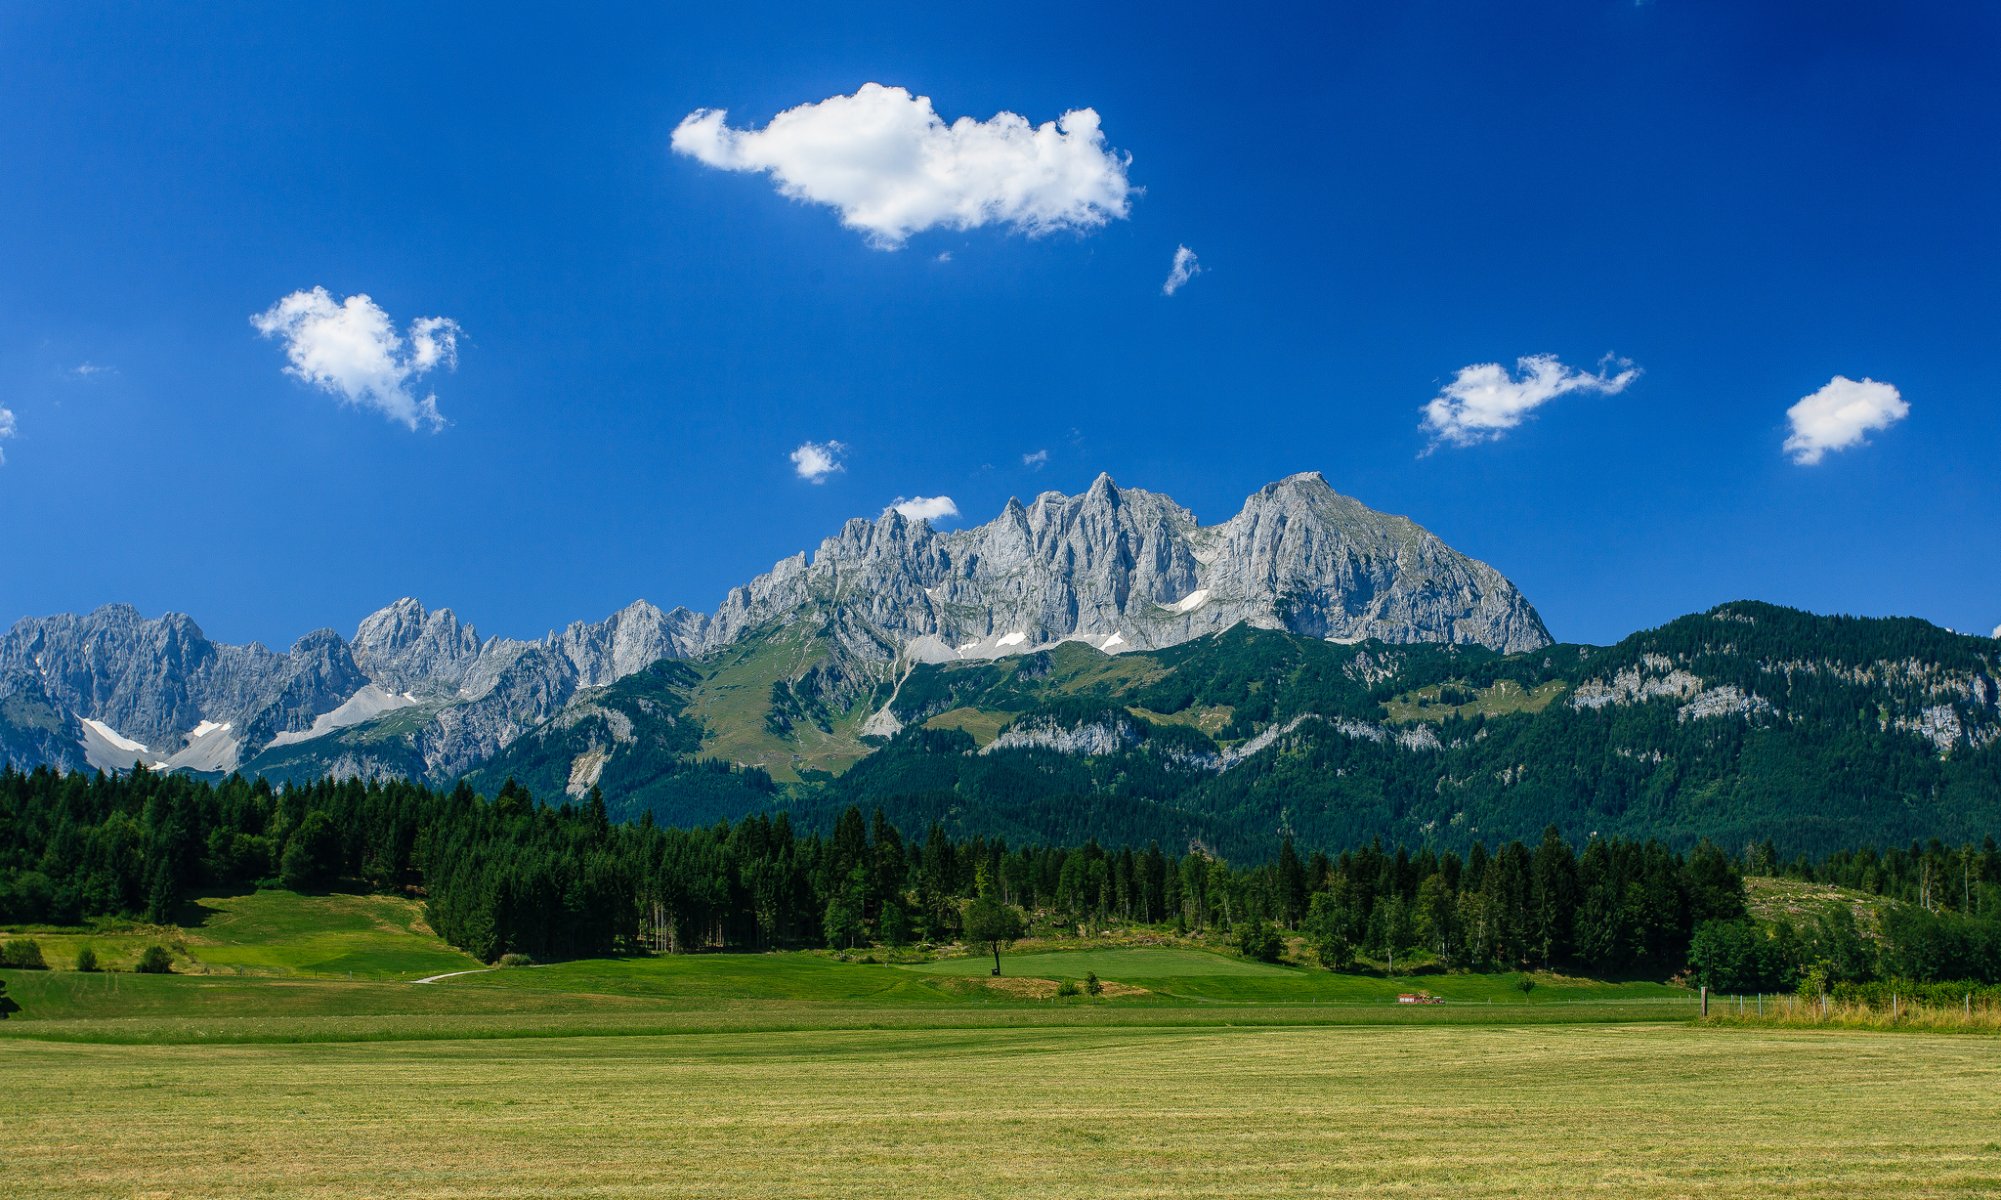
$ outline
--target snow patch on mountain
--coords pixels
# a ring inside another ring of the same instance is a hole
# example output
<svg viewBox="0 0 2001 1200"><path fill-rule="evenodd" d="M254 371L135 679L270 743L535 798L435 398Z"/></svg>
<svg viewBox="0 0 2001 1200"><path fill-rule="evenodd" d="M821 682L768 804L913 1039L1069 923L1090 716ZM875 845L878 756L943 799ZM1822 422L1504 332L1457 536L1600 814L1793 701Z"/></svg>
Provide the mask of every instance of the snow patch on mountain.
<svg viewBox="0 0 2001 1200"><path fill-rule="evenodd" d="M79 742L87 763L94 768L107 771L129 770L136 762L148 761L153 753L143 744L122 735L105 723L91 718L78 718L84 733Z"/></svg>
<svg viewBox="0 0 2001 1200"><path fill-rule="evenodd" d="M1166 611L1179 615L1189 613L1200 607L1207 602L1211 594L1209 588L1197 588L1181 599L1171 604L1165 604L1158 606Z"/></svg>
<svg viewBox="0 0 2001 1200"><path fill-rule="evenodd" d="M277 734L267 743L270 748L306 742L360 724L397 710L420 703L410 692L394 693L374 683L360 689L332 711L319 715L308 729Z"/></svg>

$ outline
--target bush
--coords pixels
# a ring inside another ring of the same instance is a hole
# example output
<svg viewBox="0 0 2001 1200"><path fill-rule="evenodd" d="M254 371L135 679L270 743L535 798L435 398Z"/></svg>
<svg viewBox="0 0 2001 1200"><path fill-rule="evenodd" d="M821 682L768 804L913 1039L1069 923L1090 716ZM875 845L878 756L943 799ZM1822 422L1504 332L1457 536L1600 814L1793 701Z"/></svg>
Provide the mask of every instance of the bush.
<svg viewBox="0 0 2001 1200"><path fill-rule="evenodd" d="M1274 963L1279 961L1282 951L1282 941L1276 929L1261 918L1245 923L1238 930L1238 948L1244 956L1261 962Z"/></svg>
<svg viewBox="0 0 2001 1200"><path fill-rule="evenodd" d="M14 1012L19 1010L19 1006L12 1001L6 994L6 986L4 980L0 980L0 1020L5 1020Z"/></svg>
<svg viewBox="0 0 2001 1200"><path fill-rule="evenodd" d="M79 972L89 973L99 971L99 963L93 948L87 944L79 948L76 956L75 969Z"/></svg>
<svg viewBox="0 0 2001 1200"><path fill-rule="evenodd" d="M1059 997L1072 997L1080 994L1080 989L1074 981L1066 979L1059 983L1056 994Z"/></svg>
<svg viewBox="0 0 2001 1200"><path fill-rule="evenodd" d="M1101 995L1103 991L1103 985L1094 972L1088 972L1084 985L1084 991L1091 996Z"/></svg>
<svg viewBox="0 0 2001 1200"><path fill-rule="evenodd" d="M172 973L172 955L165 947L156 944L149 947L143 952L134 968L135 972L149 974L163 974Z"/></svg>
<svg viewBox="0 0 2001 1200"><path fill-rule="evenodd" d="M38 943L30 939L14 939L0 947L0 967L22 970L47 970L47 965Z"/></svg>
<svg viewBox="0 0 2001 1200"><path fill-rule="evenodd" d="M516 952L509 952L502 955L498 961L498 965L505 967L524 967L534 965L534 959L528 954Z"/></svg>

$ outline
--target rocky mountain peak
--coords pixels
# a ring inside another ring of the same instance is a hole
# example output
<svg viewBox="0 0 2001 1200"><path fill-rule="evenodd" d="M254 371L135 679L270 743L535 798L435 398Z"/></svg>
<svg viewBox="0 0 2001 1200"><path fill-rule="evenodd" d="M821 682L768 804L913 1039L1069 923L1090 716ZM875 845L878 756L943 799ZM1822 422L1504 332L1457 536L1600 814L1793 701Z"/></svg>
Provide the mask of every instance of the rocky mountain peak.
<svg viewBox="0 0 2001 1200"><path fill-rule="evenodd" d="M1026 504L1014 497L991 522L942 532L892 510L848 521L812 553L794 554L729 595L711 616L637 601L595 623L577 621L537 641L482 637L453 613L406 596L363 618L349 642L327 629L305 635L288 652L214 643L184 614L148 620L128 604L22 622L0 640L0 698L24 694L109 729L161 758L197 752L201 770L224 769L235 761L218 728L247 750L292 745L404 707L426 706L413 753L439 778L473 764L567 703L579 688L603 687L665 658L694 658L717 651L761 629L810 622L826 656L803 664L821 698L841 707L892 677L898 660L986 658L1079 639L1108 652L1169 646L1243 623L1330 639L1459 642L1511 651L1537 648L1550 640L1533 608L1498 571L1458 553L1407 518L1380 513L1338 493L1317 472L1303 472L1262 487L1228 521L1208 527L1170 497L1096 476L1081 494L1045 491Z"/></svg>

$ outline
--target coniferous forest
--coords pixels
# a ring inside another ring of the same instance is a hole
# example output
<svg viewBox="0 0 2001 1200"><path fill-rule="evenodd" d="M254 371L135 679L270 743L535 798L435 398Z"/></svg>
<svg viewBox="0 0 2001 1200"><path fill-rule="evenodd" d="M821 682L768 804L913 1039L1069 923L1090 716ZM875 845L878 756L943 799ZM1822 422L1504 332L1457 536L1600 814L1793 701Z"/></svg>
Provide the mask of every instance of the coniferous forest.
<svg viewBox="0 0 2001 1200"><path fill-rule="evenodd" d="M1994 845L1862 849L1784 863L1769 842L1732 855L1706 842L1683 854L1658 843L1593 838L1579 850L1551 830L1535 843L1473 844L1467 853L1370 845L1301 855L1287 839L1269 862L1228 862L1197 847L1012 845L980 836L955 841L937 824L916 835L850 807L825 831L796 828L785 811L685 830L611 821L595 791L580 805L543 806L510 780L489 800L463 784L447 792L405 782L329 782L282 788L232 777L218 784L143 771L117 776L0 771L0 922L69 922L112 914L168 922L192 895L268 885L309 892L339 886L422 894L434 930L485 961L510 952L546 959L626 953L908 944L957 938L963 905L978 896L1023 909L1052 930L1142 924L1228 940L1252 957L1277 958L1285 935L1322 965L1576 971L1602 977L1669 977L1688 969L1717 988L1791 988L1806 979L1855 984L1880 976L2001 982L2001 851ZM1801 923L1754 922L1746 913L1745 870L1836 884L1903 901L1872 942L1839 912Z"/></svg>

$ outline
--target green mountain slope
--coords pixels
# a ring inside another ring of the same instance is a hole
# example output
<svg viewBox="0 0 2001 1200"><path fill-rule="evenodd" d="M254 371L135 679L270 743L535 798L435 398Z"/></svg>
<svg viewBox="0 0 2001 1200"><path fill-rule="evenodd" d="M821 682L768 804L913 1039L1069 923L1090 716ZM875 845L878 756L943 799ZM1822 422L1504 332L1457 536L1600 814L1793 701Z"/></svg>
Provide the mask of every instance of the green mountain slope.
<svg viewBox="0 0 2001 1200"><path fill-rule="evenodd" d="M556 804L600 787L613 814L690 825L784 804L807 824L827 824L848 804L882 808L900 827L1005 836L1012 841L1202 844L1229 855L1266 856L1287 833L1306 846L1336 848L1380 838L1448 846L1535 836L1552 823L1568 834L1777 842L1788 853L1924 837L1977 838L2001 827L2001 644L1915 621L1823 617L1763 604L1735 603L1635 635L1611 647L1560 645L1512 656L1468 646L1341 644L1244 626L1159 651L1109 655L1080 642L1002 660L916 665L876 682L839 677L838 629L806 622L770 627L703 662L662 662L607 687L585 690L554 718L524 733L468 777L489 793L511 777ZM417 738L427 714L415 707L264 755L252 767L276 778L306 779L327 773L426 776Z"/></svg>
<svg viewBox="0 0 2001 1200"><path fill-rule="evenodd" d="M993 664L920 668L901 687L895 708L907 731L806 806L881 805L906 827L936 819L965 832L1029 831L1042 840L1196 838L1226 851L1265 853L1287 832L1310 845L1345 846L1374 837L1448 845L1533 835L1553 823L1575 838L1595 833L1737 842L1772 837L1792 851L1935 836L1974 837L2001 827L2001 728L1994 640L1963 637L1919 621L1826 618L1761 604L1733 604L1637 635L1611 648L1559 646L1518 656L1439 646L1337 645L1244 628L1168 650L1107 660L1080 646Z"/></svg>
<svg viewBox="0 0 2001 1200"><path fill-rule="evenodd" d="M633 819L648 811L682 824L702 824L767 806L775 791L770 776L759 767L744 768L704 755L705 726L690 710L690 699L706 679L688 664L665 660L609 686L587 692L555 718L519 738L466 778L477 790L492 794L511 778L548 803L584 799L594 787L601 790L613 819Z"/></svg>

